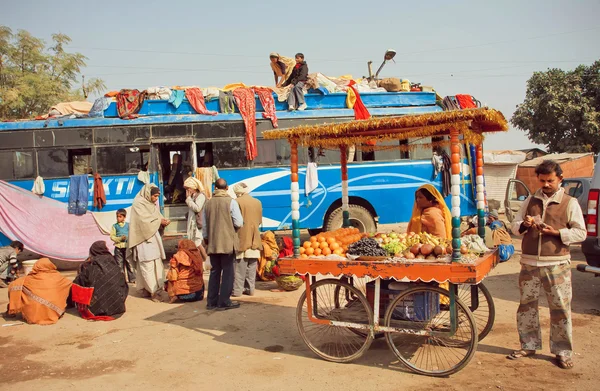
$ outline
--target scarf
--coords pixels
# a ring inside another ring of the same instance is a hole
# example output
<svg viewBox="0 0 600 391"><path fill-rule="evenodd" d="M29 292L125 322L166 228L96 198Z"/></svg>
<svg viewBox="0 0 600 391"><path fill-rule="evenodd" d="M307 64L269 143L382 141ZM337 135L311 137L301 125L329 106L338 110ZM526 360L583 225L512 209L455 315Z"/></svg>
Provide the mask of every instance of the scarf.
<svg viewBox="0 0 600 391"><path fill-rule="evenodd" d="M146 184L136 196L133 202L131 211L130 226L128 242L130 248L134 247L154 236L161 226L161 221L163 217L157 205L151 202L151 189L157 186L153 184Z"/></svg>
<svg viewBox="0 0 600 391"><path fill-rule="evenodd" d="M65 310L71 286L71 282L61 275L57 270L56 266L47 258L42 258L36 262L31 272L26 276L18 279L9 285L9 313L12 314L22 313L23 317L28 323L45 325L56 323L63 314Z"/></svg>
<svg viewBox="0 0 600 391"><path fill-rule="evenodd" d="M446 232L446 237L451 239L452 235L452 224L451 222L452 218L451 213L446 204L443 197L437 189L433 185L427 184L418 188L417 190L424 189L430 192L435 198L438 202L438 208L441 209L444 216L444 220ZM413 213L408 225L407 232L411 232L420 233L422 230L421 223L421 219L422 211L418 207L415 200L413 208Z"/></svg>
<svg viewBox="0 0 600 391"><path fill-rule="evenodd" d="M133 119L138 117L137 113L139 112L142 107L144 101L146 96L146 91L141 92L136 89L131 90L127 89L122 89L118 94L116 98L117 102L117 110L118 114L121 119Z"/></svg>

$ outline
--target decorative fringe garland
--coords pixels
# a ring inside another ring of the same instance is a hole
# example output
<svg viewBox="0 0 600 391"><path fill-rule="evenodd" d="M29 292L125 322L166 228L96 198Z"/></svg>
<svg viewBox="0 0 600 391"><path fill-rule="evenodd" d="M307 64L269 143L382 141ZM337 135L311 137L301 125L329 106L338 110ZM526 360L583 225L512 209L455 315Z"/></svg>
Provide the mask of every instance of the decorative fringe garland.
<svg viewBox="0 0 600 391"><path fill-rule="evenodd" d="M440 135L448 132L450 128L457 128L464 135L467 142L477 144L483 141L482 132L506 131L509 125L501 112L490 108L473 109L450 111L417 115L409 115L398 117L386 117L335 124L328 124L313 126L302 126L285 130L272 130L263 132L263 138L268 139L286 139L297 138L302 146L317 146L330 147L342 145L361 144L369 140L384 141L394 139L405 139ZM381 134L371 134L380 130ZM369 134L360 134L367 131Z"/></svg>
<svg viewBox="0 0 600 391"><path fill-rule="evenodd" d="M340 135L332 137L315 137L305 136L297 138L299 145L306 147L320 147L330 149L337 149L341 145L361 145L371 141L382 142L392 140L419 138L429 137L446 133L449 127L448 123L440 125L428 126L402 132L390 133L384 133L377 135ZM451 127L459 129L465 143L479 144L483 142L484 137L481 133L471 130L466 122L453 123ZM426 144L419 144L418 146L424 147L441 145L440 146L450 145L449 140ZM414 149L418 145L398 145L397 149L406 150Z"/></svg>

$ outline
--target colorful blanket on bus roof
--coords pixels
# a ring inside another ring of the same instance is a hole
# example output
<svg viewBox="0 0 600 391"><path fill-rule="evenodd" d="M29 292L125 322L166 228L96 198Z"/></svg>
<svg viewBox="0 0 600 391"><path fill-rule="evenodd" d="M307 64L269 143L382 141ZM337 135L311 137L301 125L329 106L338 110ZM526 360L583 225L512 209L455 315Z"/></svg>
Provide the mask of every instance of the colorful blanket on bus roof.
<svg viewBox="0 0 600 391"><path fill-rule="evenodd" d="M137 113L139 112L145 99L146 91L141 92L136 89L131 90L129 89L121 89L116 98L117 102L117 110L118 114L121 119L133 119L138 117Z"/></svg>
<svg viewBox="0 0 600 391"><path fill-rule="evenodd" d="M91 213L80 216L68 214L65 204L48 197L40 197L29 191L15 186L4 181L0 181L0 231L12 240L18 240L24 243L27 249L47 257L68 261L83 261L88 257L90 243L100 240L106 241L110 251L113 251L113 245L108 236L103 235Z"/></svg>
<svg viewBox="0 0 600 391"><path fill-rule="evenodd" d="M263 107L264 111L262 114L263 118L270 119L272 124L273 128L278 128L278 120L277 120L275 104L273 96L273 92L270 88L266 87L258 87L256 86L252 88L254 92L259 98L260 102Z"/></svg>

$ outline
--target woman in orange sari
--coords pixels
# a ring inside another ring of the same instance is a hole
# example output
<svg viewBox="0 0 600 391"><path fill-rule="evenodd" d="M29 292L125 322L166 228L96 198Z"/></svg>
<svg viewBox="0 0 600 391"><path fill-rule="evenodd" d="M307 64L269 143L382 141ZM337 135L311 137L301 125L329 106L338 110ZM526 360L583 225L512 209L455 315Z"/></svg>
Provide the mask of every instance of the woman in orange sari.
<svg viewBox="0 0 600 391"><path fill-rule="evenodd" d="M207 256L203 246L196 247L194 241L187 239L178 241L178 251L173 256L170 261L170 267L167 276L167 291L170 297L170 302L174 304L178 299L184 302L198 301L203 300L204 294L203 263Z"/></svg>
<svg viewBox="0 0 600 391"><path fill-rule="evenodd" d="M451 213L446 204L443 197L433 185L427 184L418 188L415 194L415 200L412 217L409 222L407 231L418 233L425 232L440 238L446 239L451 237Z"/></svg>
<svg viewBox="0 0 600 391"><path fill-rule="evenodd" d="M11 283L8 288L9 296L8 315L15 315L21 313L24 320L28 323L32 324L47 325L56 323L60 317L64 314L72 283L60 274L57 270L56 266L47 258L42 258L35 263L31 272L26 276L18 279Z"/></svg>

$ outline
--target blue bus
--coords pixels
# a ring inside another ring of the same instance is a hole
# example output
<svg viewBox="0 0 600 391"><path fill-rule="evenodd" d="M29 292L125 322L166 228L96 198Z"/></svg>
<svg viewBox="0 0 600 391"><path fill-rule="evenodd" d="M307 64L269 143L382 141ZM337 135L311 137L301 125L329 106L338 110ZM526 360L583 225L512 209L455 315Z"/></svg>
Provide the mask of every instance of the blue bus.
<svg viewBox="0 0 600 391"><path fill-rule="evenodd" d="M262 118L262 108L258 99L256 116L258 157L252 162L246 159L246 129L239 113L208 116L194 114L187 101L176 110L165 101L145 101L139 119L125 120L117 118L114 103L105 111L105 118L52 119L45 121L25 121L0 123L0 179L30 191L36 177L40 176L45 180L46 196L66 204L69 196L69 176L97 172L102 176L107 200L103 212L129 207L143 185L138 177L139 171L146 171L151 181L159 186L163 195L161 206L163 214L172 221L164 235L177 236L185 235L187 207L181 197L174 197L174 191L168 184L175 166L186 177L198 167L216 167L219 175L231 185L243 181L252 189L251 194L261 201L264 209L262 230L283 230L291 228L290 193L290 148L285 140L263 140L262 132L273 128L270 121ZM362 231L375 231L377 224L401 223L410 220L415 190L427 182L441 188L441 175L434 176L431 149L418 146L432 143L430 139L412 139L402 142L416 146L407 152L395 147L398 141L389 141L389 147L371 152L362 151L358 145L349 157L349 193L351 223ZM318 187L307 196L303 191L308 151L300 148L301 227L313 231L334 229L341 226L341 180L339 167L340 157L339 151L324 150L318 161ZM346 93L325 95L306 94L309 110L288 112L284 103L277 103L277 118L281 129L310 124L347 122L355 119L353 110L345 108ZM433 92L361 93L364 102L372 116L392 116L442 111ZM474 215L476 208L471 188L471 172L469 163L465 158L462 172L463 186L461 208L463 215ZM211 101L206 103L209 110L218 110L218 101ZM0 241L6 243L9 238L0 233ZM90 176L90 200L93 190ZM89 210L95 212L90 201Z"/></svg>

